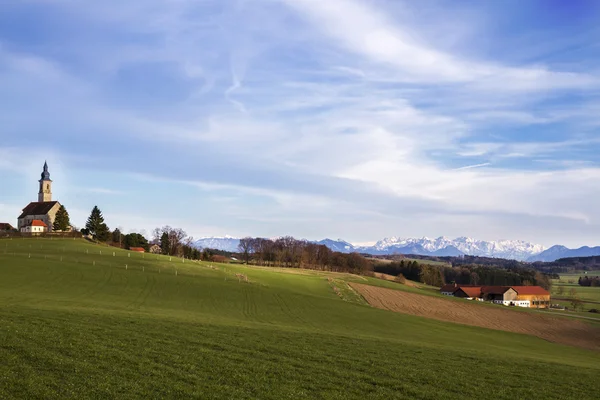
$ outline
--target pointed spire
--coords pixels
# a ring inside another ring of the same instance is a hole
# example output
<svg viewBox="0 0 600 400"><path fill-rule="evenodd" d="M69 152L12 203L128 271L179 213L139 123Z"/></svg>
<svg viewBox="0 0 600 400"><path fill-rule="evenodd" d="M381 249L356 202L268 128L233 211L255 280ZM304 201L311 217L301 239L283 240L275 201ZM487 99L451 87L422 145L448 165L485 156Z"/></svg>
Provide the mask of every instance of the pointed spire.
<svg viewBox="0 0 600 400"><path fill-rule="evenodd" d="M42 174L41 175L41 180L50 180L50 174L49 174L47 162L45 161Z"/></svg>

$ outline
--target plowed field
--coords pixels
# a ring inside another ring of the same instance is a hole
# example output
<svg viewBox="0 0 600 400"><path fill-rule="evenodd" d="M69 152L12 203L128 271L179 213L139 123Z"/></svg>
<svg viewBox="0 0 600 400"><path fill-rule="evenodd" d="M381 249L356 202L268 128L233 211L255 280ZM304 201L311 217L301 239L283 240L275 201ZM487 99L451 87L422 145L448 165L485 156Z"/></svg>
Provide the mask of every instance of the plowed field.
<svg viewBox="0 0 600 400"><path fill-rule="evenodd" d="M467 301L452 301L434 297L355 283L349 283L373 306L379 308L407 314L480 327L532 335L553 342L596 350L600 350L600 329L584 322L563 318L558 318L540 314L515 311L501 307L485 307Z"/></svg>

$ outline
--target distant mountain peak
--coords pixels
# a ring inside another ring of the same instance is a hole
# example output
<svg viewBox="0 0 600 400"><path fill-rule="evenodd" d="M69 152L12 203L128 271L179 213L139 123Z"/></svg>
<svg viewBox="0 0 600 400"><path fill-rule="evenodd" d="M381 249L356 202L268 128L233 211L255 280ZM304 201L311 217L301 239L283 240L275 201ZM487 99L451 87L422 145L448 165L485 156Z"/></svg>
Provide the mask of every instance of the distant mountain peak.
<svg viewBox="0 0 600 400"><path fill-rule="evenodd" d="M312 242L324 245L334 251L347 253L358 252L375 255L396 254L413 254L429 256L451 256L468 255L512 259L523 261L553 261L559 258L570 257L600 255L600 247L584 247L572 250L560 245L556 245L547 249L540 245L521 240L510 240L506 239L495 241L485 241L464 236L453 239L443 236L438 237L434 239L424 236L420 238L410 238L395 236L391 236L377 241L374 245L365 246L355 245L343 239L336 240L328 238ZM200 248L211 248L235 252L239 244L239 238L226 235L222 237L209 237L196 240L195 245ZM274 241L280 237L270 238Z"/></svg>

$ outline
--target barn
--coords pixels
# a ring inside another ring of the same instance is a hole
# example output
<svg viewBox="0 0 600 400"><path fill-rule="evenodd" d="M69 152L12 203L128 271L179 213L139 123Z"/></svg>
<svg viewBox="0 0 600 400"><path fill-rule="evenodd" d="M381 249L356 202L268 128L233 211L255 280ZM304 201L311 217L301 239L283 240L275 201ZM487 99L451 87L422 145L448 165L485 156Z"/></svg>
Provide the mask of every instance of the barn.
<svg viewBox="0 0 600 400"><path fill-rule="evenodd" d="M449 295L470 300L475 299L509 306L547 308L550 304L550 293L539 286L480 286L453 284L449 284L440 288L440 293L444 295Z"/></svg>

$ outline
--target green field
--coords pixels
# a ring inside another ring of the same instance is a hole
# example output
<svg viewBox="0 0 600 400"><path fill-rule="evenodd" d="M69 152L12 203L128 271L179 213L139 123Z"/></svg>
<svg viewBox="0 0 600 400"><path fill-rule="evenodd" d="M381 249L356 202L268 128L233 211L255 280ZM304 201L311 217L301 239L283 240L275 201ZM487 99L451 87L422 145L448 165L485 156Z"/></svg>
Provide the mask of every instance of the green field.
<svg viewBox="0 0 600 400"><path fill-rule="evenodd" d="M584 276L584 271L565 274L560 274L560 278L553 280L552 295L556 297L568 299L572 297L570 293L572 288L576 290L576 297L582 301L583 312L592 309L600 309L600 287L587 287L579 286L577 282L580 277ZM567 300L557 300L552 302L571 308L571 303ZM600 276L600 271L588 271L587 276ZM559 295L559 287L562 288L563 293ZM596 318L600 318L599 314Z"/></svg>
<svg viewBox="0 0 600 400"><path fill-rule="evenodd" d="M297 270L291 271L191 262L163 256L142 255L95 245L79 240L30 239L26 240L0 240L0 399L70 398L75 399L100 398L327 399L444 399L486 397L497 399L533 399L596 398L594 383L600 374L600 353L550 343L535 337L435 321L371 308L343 284L348 280L376 282L371 278ZM381 285L405 288L392 282L376 281Z"/></svg>

